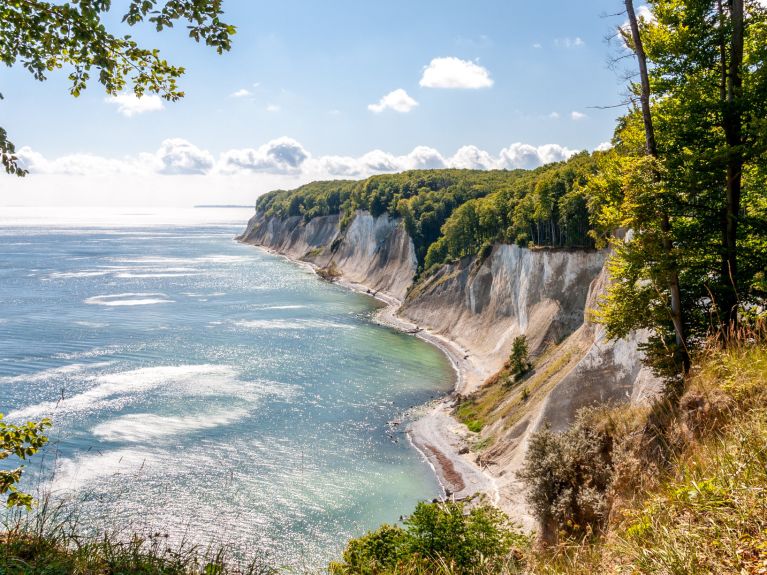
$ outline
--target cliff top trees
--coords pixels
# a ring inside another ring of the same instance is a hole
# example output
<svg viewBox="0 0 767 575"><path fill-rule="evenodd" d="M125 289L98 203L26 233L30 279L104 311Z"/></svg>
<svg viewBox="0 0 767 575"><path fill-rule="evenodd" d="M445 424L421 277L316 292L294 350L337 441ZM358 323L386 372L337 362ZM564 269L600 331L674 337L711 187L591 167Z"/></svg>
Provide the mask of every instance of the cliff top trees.
<svg viewBox="0 0 767 575"><path fill-rule="evenodd" d="M0 58L8 67L19 63L38 80L45 81L49 72L66 67L69 71L70 93L78 97L92 76L113 96L129 86L138 97L147 92L159 94L173 102L184 95L176 83L183 74L185 68L172 65L162 58L158 50L139 46L129 34L117 35L106 28L102 18L112 9L112 0L75 0L70 3L49 2L40 0L14 0L0 3ZM220 53L229 50L235 28L221 20L223 0L131 0L121 20L131 27L146 22L159 32L179 21L186 22L189 37L198 42L204 42ZM17 164L14 145L9 141L5 130L0 127L0 158L7 173L23 176L26 172Z"/></svg>
<svg viewBox="0 0 767 575"><path fill-rule="evenodd" d="M647 63L639 84L632 87L642 105L633 109L619 122L612 151L600 162L600 171L591 184L601 192L594 200L599 224L604 231L622 227L633 231L629 241L613 241L616 252L612 265L614 284L603 303L601 316L612 336L620 336L637 327L649 327L655 332L648 349L656 365L668 373L683 370L688 345L692 349L714 332L724 341L742 320L762 309L767 295L761 280L767 267L765 165L764 118L767 111L767 9L758 3L739 0L656 0L651 3L652 21L636 21L632 32L622 32L641 65L643 47Z"/></svg>

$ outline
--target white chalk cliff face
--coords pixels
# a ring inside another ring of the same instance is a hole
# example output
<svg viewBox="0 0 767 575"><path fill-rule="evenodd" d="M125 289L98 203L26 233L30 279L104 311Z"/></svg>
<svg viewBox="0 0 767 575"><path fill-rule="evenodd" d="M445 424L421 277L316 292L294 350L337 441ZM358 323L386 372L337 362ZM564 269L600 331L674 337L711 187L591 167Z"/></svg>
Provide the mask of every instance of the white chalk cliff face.
<svg viewBox="0 0 767 575"><path fill-rule="evenodd" d="M347 281L363 284L373 291L381 291L399 300L403 299L415 276L417 264L413 243L400 220L386 215L375 218L367 212L358 212L345 230L340 230L340 218L336 215L315 218L305 223L301 217L294 217L283 220L275 218L266 219L257 215L251 219L245 232L239 239L244 242L262 246L296 260L304 261L323 267L334 265Z"/></svg>
<svg viewBox="0 0 767 575"><path fill-rule="evenodd" d="M605 267L607 251L528 249L510 245L495 245L484 261L472 256L445 266L413 286L417 265L413 243L400 220L385 215L375 218L366 212L358 212L346 230L341 230L338 216L316 218L305 224L299 217L283 220L254 217L240 239L319 266L335 265L347 280L383 292L403 302L397 314L407 320L451 340L463 349L473 369L466 371L459 393L471 393L502 368L509 356L513 340L520 335L526 336L532 356L547 353L542 369L556 370L523 415L513 422L499 421L483 432L495 438L486 460L501 489L501 506L515 517L524 520L516 511L524 507L524 499L514 473L521 466L530 434L547 424L558 430L567 429L579 408L605 402L643 402L657 394L661 384L643 364L638 346L648 336L639 332L621 341L607 341L603 328L588 321L590 309L594 309L609 280Z"/></svg>

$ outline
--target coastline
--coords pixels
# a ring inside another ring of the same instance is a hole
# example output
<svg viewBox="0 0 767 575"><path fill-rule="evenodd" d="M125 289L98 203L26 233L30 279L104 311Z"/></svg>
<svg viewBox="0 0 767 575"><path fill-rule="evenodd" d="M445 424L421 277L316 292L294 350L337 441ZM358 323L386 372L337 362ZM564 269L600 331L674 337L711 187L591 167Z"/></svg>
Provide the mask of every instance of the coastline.
<svg viewBox="0 0 767 575"><path fill-rule="evenodd" d="M473 363L470 355L453 341L398 316L397 312L402 304L400 300L385 292L371 290L368 286L346 280L342 276L332 282L346 289L371 297L385 305L376 312L374 319L379 324L419 338L440 350L448 359L455 373L454 390L448 395L423 406L424 412L409 425L406 433L409 441L434 471L446 499L465 499L477 494L484 494L494 506L500 502L500 493L495 479L489 471L483 468L474 461L468 448L473 434L451 414L455 394L463 393L480 375L480 370ZM237 238L241 242L282 258L317 273L318 267L309 262L295 259L262 245L243 242Z"/></svg>

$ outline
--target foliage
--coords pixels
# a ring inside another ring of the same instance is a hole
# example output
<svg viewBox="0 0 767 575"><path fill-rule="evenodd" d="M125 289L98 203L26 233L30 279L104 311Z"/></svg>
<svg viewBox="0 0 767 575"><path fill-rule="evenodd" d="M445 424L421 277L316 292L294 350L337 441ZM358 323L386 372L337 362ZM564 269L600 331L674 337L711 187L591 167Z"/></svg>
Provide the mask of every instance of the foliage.
<svg viewBox="0 0 767 575"><path fill-rule="evenodd" d="M514 339L511 354L509 360L511 372L517 381L529 372L532 368L532 364L529 362L527 338L524 336L519 336Z"/></svg>
<svg viewBox="0 0 767 575"><path fill-rule="evenodd" d="M553 524L570 535L599 531L605 521L608 509L606 493L612 479L612 442L609 434L596 428L589 420L590 410L584 410L579 413L573 426L563 433L557 433L546 427L531 436L523 469L517 474L528 486L528 502L545 530Z"/></svg>
<svg viewBox="0 0 767 575"><path fill-rule="evenodd" d="M13 457L19 460L25 460L32 456L43 446L47 443L48 439L44 434L45 430L51 426L50 420L44 419L38 422L31 422L18 426L1 421L4 415L0 414L0 461ZM30 495L19 490L17 486L22 476L24 466L19 466L14 469L8 470L0 470L0 495L7 495L7 507L24 507L31 508L33 500Z"/></svg>
<svg viewBox="0 0 767 575"><path fill-rule="evenodd" d="M710 0L656 0L649 5L654 19L642 23L641 34L650 64L651 106L658 157L647 155L642 117L638 109L632 109L618 122L612 150L598 159L598 170L589 180L595 239L602 245L609 241L615 252L609 267L613 281L596 317L605 325L610 336L618 339L635 329L649 328L653 335L644 350L658 373L669 377L684 369L679 358L701 346L712 331L726 339L737 321L764 310L767 296L764 280L767 263L767 181L767 153L764 118L767 114L767 9L749 2L744 21L745 51L742 66L737 66L735 3ZM672 321L672 300L669 287L672 274L678 274L681 296L680 311L686 349L680 351ZM615 229L629 231L625 237L609 239ZM738 88L732 66L736 68L743 87ZM732 136L733 125L739 126L735 144ZM738 182L738 194L731 190L734 180ZM735 225L734 246L729 238ZM668 227L664 227L664 215L668 216Z"/></svg>
<svg viewBox="0 0 767 575"><path fill-rule="evenodd" d="M467 506L462 503L446 502L442 503L419 503L413 513L404 522L403 527L385 525L376 530L349 542L341 560L330 565L330 573L334 575L383 575L407 572L434 572L444 567L446 572L457 575L461 574L488 573L517 567L518 561L512 551L526 546L527 539L516 532L505 515L497 509L489 505Z"/></svg>
<svg viewBox="0 0 767 575"><path fill-rule="evenodd" d="M129 34L119 35L108 30L103 22L112 8L111 0L76 0L71 3L50 2L39 0L20 0L0 4L0 57L7 66L19 64L40 81L47 80L47 73L67 67L71 94L76 97L85 89L92 76L113 96L129 86L139 98L147 92L160 94L167 100L174 101L184 96L177 83L185 68L172 65L163 58L158 50L142 47ZM223 0L130 0L121 21L131 27L146 22L160 32L180 21L186 23L189 37L215 49L219 54L230 49L235 28L221 20ZM25 175L13 154L14 149L3 131L0 135L0 150L4 167L9 174Z"/></svg>
<svg viewBox="0 0 767 575"><path fill-rule="evenodd" d="M469 397L462 400L459 404L455 412L456 417L463 423L464 423L471 432L480 433L484 426L484 421L477 408L478 407L473 397Z"/></svg>

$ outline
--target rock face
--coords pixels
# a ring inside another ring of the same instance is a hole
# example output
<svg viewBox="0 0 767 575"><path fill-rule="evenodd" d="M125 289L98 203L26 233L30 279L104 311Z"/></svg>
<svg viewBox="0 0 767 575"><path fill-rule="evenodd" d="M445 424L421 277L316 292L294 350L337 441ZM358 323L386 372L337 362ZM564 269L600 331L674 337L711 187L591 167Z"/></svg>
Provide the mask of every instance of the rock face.
<svg viewBox="0 0 767 575"><path fill-rule="evenodd" d="M584 323L584 312L591 282L601 273L606 257L605 252L581 251L529 250L510 245L496 245L488 258L481 262L473 258L466 258L458 264L446 265L411 292L401 312L410 319L455 341L476 357L475 363L483 367L480 373L482 381L499 370L507 359L514 337L526 335L531 353L535 355L550 343L558 343L575 331ZM475 385L482 382L468 382Z"/></svg>
<svg viewBox="0 0 767 575"><path fill-rule="evenodd" d="M321 267L334 266L347 281L363 284L373 291L381 291L399 300L404 298L417 270L417 262L413 243L400 220L385 215L375 218L370 213L359 211L345 230L341 230L339 216L335 215L315 218L305 223L301 217L294 217L283 220L275 218L266 219L258 215L251 219L245 232L238 239L246 243L262 246L296 260L305 261Z"/></svg>

